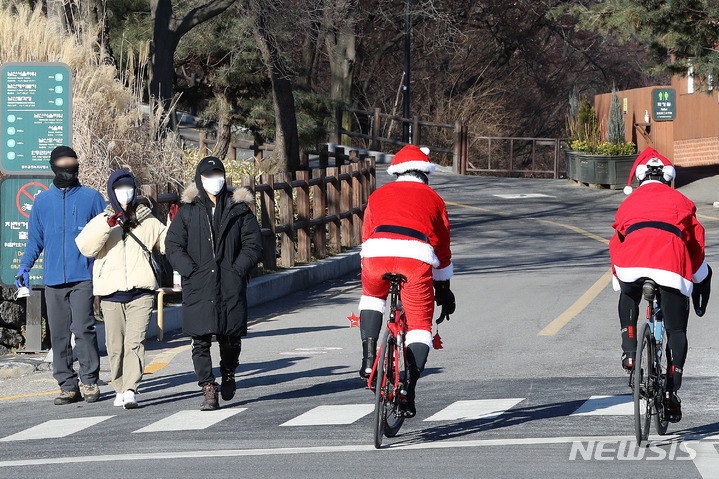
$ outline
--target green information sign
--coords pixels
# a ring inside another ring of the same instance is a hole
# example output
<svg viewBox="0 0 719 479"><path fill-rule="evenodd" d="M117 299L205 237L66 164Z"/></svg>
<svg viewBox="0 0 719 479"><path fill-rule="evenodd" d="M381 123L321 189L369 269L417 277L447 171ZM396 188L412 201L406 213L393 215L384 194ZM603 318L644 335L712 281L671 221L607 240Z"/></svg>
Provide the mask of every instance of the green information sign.
<svg viewBox="0 0 719 479"><path fill-rule="evenodd" d="M667 121L674 120L676 112L675 90L670 88L671 89L657 89L653 90L653 117L655 121Z"/></svg>
<svg viewBox="0 0 719 479"><path fill-rule="evenodd" d="M50 153L57 145L71 145L72 133L72 95L71 72L68 66L62 63L5 63L0 66L0 170L6 174L19 174L36 175L50 172L49 161Z"/></svg>
<svg viewBox="0 0 719 479"><path fill-rule="evenodd" d="M0 216L2 223L0 230L0 240L2 244L0 251L0 282L14 287L15 279L28 237L28 223L35 196L39 193L47 190L52 184L52 177L41 178L17 177L7 176L0 179ZM43 257L41 254L30 273L31 284L36 285L41 284L43 275Z"/></svg>

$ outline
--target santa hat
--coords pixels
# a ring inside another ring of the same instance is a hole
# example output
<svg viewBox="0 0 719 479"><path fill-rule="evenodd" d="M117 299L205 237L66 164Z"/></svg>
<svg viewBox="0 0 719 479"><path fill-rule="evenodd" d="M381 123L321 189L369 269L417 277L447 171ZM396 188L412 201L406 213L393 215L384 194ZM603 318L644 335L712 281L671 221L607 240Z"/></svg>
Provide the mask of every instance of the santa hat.
<svg viewBox="0 0 719 479"><path fill-rule="evenodd" d="M412 145L407 145L400 150L394 157L390 166L387 171L392 175L399 175L408 171L414 170L423 172L427 174L433 173L436 165L431 163L428 156L430 152L429 148Z"/></svg>
<svg viewBox="0 0 719 479"><path fill-rule="evenodd" d="M640 183L645 180L647 173L649 167L654 167L658 166L662 167L662 172L664 180L668 182L672 181L676 175L675 169L671 162L665 157L660 154L653 148L647 147L636 159L630 174L627 185L624 189L624 194L629 195L633 190L631 183L635 176Z"/></svg>

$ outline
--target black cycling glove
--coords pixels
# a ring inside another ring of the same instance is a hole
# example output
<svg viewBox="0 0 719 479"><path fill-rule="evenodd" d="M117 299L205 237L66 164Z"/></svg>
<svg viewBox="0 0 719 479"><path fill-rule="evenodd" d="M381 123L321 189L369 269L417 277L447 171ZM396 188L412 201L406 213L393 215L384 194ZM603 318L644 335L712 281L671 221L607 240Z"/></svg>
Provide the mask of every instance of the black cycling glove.
<svg viewBox="0 0 719 479"><path fill-rule="evenodd" d="M442 323L445 319L449 320L449 316L455 312L456 306L455 297L450 288L450 284L449 279L445 281L433 281L435 293L435 301L437 305L442 307L441 314L437 320L437 324Z"/></svg>
<svg viewBox="0 0 719 479"><path fill-rule="evenodd" d="M708 266L708 274L704 280L694 285L692 296L692 301L696 314L700 317L705 314L710 294L711 284L712 270L710 266Z"/></svg>

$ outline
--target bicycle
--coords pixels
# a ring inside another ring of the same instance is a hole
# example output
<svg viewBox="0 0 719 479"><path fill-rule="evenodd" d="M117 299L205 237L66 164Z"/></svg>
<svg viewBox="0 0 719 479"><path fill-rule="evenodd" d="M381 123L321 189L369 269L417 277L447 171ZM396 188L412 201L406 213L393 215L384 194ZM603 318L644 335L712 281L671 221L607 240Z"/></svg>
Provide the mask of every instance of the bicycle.
<svg viewBox="0 0 719 479"><path fill-rule="evenodd" d="M664 435L667 430L668 422L665 417L665 410L663 404L663 400L667 384L667 355L662 353L666 337L663 320L663 315L659 305L659 292L653 280L646 280L643 285L643 297L648 302L647 311L647 321L642 329L632 379L635 434L638 446L648 438L651 420L653 415L656 430L659 435Z"/></svg>
<svg viewBox="0 0 719 479"><path fill-rule="evenodd" d="M409 378L406 361L405 338L407 327L404 312L397 304L399 298L402 283L406 283L407 279L402 274L388 273L383 274L382 279L390 282L389 294L390 304L389 319L381 340L379 351L368 381L368 387L375 393L374 424L374 448L380 448L384 436L393 438L399 432L404 420L402 404L406 397L405 381Z"/></svg>

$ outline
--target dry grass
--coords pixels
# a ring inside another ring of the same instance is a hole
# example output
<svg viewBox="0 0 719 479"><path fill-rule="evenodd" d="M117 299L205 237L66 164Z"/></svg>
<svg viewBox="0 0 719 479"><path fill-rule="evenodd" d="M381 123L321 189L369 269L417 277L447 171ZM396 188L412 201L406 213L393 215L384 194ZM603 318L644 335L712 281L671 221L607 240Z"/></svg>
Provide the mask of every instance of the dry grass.
<svg viewBox="0 0 719 479"><path fill-rule="evenodd" d="M12 61L29 62L63 62L69 65L73 75L73 147L79 155L81 164L80 173L82 183L104 192L107 179L112 171L118 168L130 169L137 176L140 184L154 183L161 185L161 190L178 188L182 182L182 150L178 140L159 120L163 117L160 111L143 116L141 99L144 88L144 75L135 76L135 71L143 71L147 65L148 46L141 50L139 57L130 59L127 72L119 72L108 56L98 44L96 36L86 31L75 35L61 31L49 24L40 9L30 10L26 5L0 5L0 63Z"/></svg>

